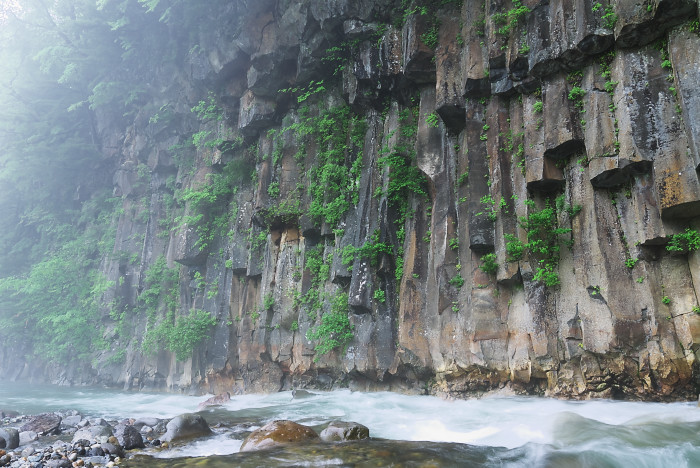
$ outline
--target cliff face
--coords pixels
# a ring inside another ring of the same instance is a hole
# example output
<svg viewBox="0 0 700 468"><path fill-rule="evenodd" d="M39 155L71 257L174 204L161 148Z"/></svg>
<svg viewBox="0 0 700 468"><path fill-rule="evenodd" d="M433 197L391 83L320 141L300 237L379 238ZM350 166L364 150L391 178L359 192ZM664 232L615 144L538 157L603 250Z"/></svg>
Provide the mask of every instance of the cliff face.
<svg viewBox="0 0 700 468"><path fill-rule="evenodd" d="M696 396L700 316L694 312L700 293L700 251L668 250L669 242L700 227L700 41L697 3L689 0L593 2L587 1L512 2L450 1L411 4L395 1L261 1L240 15L224 11L213 42L191 51L179 70L159 70L161 92L122 132L106 115L98 116L105 155L115 161L114 192L122 198L114 255L104 259L104 273L113 286L104 294L104 321L109 349L95 358L93 369L53 374L56 382L97 382L133 388L258 392L305 386L422 391L460 396L511 385L516 391L574 397L683 398ZM154 354L143 351L157 324L177 316L194 317L196 309L216 319L187 360L177 361L175 345Z"/></svg>

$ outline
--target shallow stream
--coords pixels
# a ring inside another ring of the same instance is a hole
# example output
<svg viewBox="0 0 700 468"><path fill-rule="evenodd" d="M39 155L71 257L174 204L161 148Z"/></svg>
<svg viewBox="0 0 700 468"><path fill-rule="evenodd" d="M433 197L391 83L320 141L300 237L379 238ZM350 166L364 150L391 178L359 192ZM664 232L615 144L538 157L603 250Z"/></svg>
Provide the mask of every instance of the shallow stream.
<svg viewBox="0 0 700 468"><path fill-rule="evenodd" d="M449 401L427 396L409 396L390 393L362 393L343 390L331 392L285 392L269 395L234 396L226 405L200 412L215 431L215 436L157 452L150 450L127 461L126 467L174 467L197 466L211 467L340 466L366 467L385 466L587 467L700 467L700 410L695 403L646 403L599 400L583 402L517 397ZM182 413L196 411L198 403L208 398L167 394L133 393L96 389L28 386L0 383L0 407L28 414L65 409L75 409L86 415L115 419L147 417L170 418ZM289 419L321 430L331 420L356 421L369 427L372 441L345 444L315 444L261 453L238 453L242 441L251 431L274 419Z"/></svg>

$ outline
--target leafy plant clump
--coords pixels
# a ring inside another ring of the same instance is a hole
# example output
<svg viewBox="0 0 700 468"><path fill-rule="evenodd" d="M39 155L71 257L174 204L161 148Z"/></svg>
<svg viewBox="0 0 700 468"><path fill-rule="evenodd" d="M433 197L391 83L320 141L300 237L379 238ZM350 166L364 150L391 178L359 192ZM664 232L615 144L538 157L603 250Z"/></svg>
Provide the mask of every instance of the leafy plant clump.
<svg viewBox="0 0 700 468"><path fill-rule="evenodd" d="M323 81L313 81L306 87L279 90L281 92L298 94L297 101L304 104L299 110L299 122L290 125L269 133L277 141L285 132L292 132L300 144L299 161L305 152L306 145L313 142L317 149L316 165L308 172L309 183L308 190L311 200L308 213L317 224L326 223L333 227L337 225L350 207L359 201L359 180L362 167L362 151L367 125L365 119L353 114L349 106L345 104L328 108L321 106L315 108L306 103L314 96L320 95L326 91ZM274 187L270 196L279 197L278 187Z"/></svg>
<svg viewBox="0 0 700 468"><path fill-rule="evenodd" d="M347 293L339 293L332 298L330 312L323 314L319 325L307 332L306 336L308 340L317 342L314 348L318 354L313 360L318 361L319 357L339 348L345 348L354 336L354 325L351 324L348 317L349 310Z"/></svg>
<svg viewBox="0 0 700 468"><path fill-rule="evenodd" d="M547 200L541 210L531 212L527 217L521 217L519 221L521 226L526 232L528 242L524 245L514 237L510 237L506 247L510 259L520 259L526 249L537 261L538 265L533 279L543 281L546 286L551 287L560 285L560 279L557 271L560 257L560 237L571 232L571 228L562 228L558 226L558 212L570 212L564 208L563 195L556 200L554 206ZM531 199L524 202L533 209L536 204Z"/></svg>
<svg viewBox="0 0 700 468"><path fill-rule="evenodd" d="M178 361L183 361L191 357L194 348L208 335L209 331L216 323L216 318L211 316L209 312L201 310L191 310L188 315L174 318L174 313L169 312L163 321L147 332L142 345L143 349L148 352L154 352L161 346L175 354Z"/></svg>
<svg viewBox="0 0 700 468"><path fill-rule="evenodd" d="M511 9L504 13L495 13L491 15L494 22L498 27L497 33L506 36L510 34L527 16L532 11L527 6L523 5L521 0L514 0Z"/></svg>
<svg viewBox="0 0 700 468"><path fill-rule="evenodd" d="M689 253L694 251L700 249L700 233L696 230L691 230L690 228L686 228L685 232L679 234L675 234L670 237L670 241L666 247L666 251L672 252Z"/></svg>
<svg viewBox="0 0 700 468"><path fill-rule="evenodd" d="M498 265L496 261L496 253L490 253L481 257L481 261L482 263L479 268L486 273L490 275L495 275L498 269Z"/></svg>

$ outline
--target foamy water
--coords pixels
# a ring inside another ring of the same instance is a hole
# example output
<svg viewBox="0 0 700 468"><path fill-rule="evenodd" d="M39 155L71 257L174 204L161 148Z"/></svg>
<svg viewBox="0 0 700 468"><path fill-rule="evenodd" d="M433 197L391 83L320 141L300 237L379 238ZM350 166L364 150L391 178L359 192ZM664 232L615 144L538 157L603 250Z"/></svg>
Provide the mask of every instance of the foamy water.
<svg viewBox="0 0 700 468"><path fill-rule="evenodd" d="M700 411L695 402L679 403L645 403L602 400L578 402L538 398L496 398L448 401L428 396L408 396L384 392L366 393L344 391L300 393L293 399L291 392L263 395L234 396L225 406L203 410L202 415L215 426L216 436L159 453L161 457L224 455L238 452L245 433L274 419L287 419L318 428L335 419L358 422L368 426L373 437L396 440L446 442L518 449L515 464L502 460L505 466L525 466L523 462L553 466L564 464L569 456L590 461L582 466L687 467L700 466ZM20 388L0 384L0 408L14 409L25 413L75 408L85 414L114 419L148 417L170 418L182 413L196 411L197 405L207 397L81 389L58 389L51 387ZM236 429L236 425L244 425L245 429Z"/></svg>

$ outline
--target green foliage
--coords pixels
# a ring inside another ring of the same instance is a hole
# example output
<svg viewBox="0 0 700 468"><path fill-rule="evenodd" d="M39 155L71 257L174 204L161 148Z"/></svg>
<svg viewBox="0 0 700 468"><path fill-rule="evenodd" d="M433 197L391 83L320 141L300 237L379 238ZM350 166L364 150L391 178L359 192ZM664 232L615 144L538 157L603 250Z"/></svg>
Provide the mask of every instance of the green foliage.
<svg viewBox="0 0 700 468"><path fill-rule="evenodd" d="M498 265L496 261L496 257L495 253L490 253L481 257L481 261L482 263L479 268L487 274L491 275L495 275L498 269Z"/></svg>
<svg viewBox="0 0 700 468"><path fill-rule="evenodd" d="M325 92L326 90L324 83L324 80L314 81L316 80L311 80L307 86L284 88L286 89L281 89L277 92L284 93L290 93L296 95L296 99L298 103L303 103L311 97L318 94Z"/></svg>
<svg viewBox="0 0 700 468"><path fill-rule="evenodd" d="M617 14L615 14L613 5L608 5L605 9L602 18L603 23L604 27L610 29L614 29L617 22L618 18Z"/></svg>
<svg viewBox="0 0 700 468"><path fill-rule="evenodd" d="M506 247L507 258L505 259L509 262L513 262L518 261L523 257L525 249L525 244L513 235L509 234L505 234L505 239L507 240Z"/></svg>
<svg viewBox="0 0 700 468"><path fill-rule="evenodd" d="M99 316L98 307L100 296L110 285L98 271L96 264L87 257L82 240L78 240L66 245L43 261L34 264L25 276L0 278L0 337L6 345L13 345L20 349L27 344L33 346L28 351L39 359L63 364L75 361L89 361L91 353L101 338L101 328L94 325Z"/></svg>
<svg viewBox="0 0 700 468"><path fill-rule="evenodd" d="M385 303L386 300L385 291L380 289L376 289L378 290L375 290L373 296L374 300L375 300L381 303Z"/></svg>
<svg viewBox="0 0 700 468"><path fill-rule="evenodd" d="M663 295L661 300L663 304L668 305L671 303L671 299L667 295Z"/></svg>
<svg viewBox="0 0 700 468"><path fill-rule="evenodd" d="M319 326L309 330L306 335L307 339L311 341L316 341L315 349L318 355L313 360L318 361L320 355L324 355L339 347L344 349L354 336L354 325L351 324L348 317L349 310L348 303L348 295L345 293L339 293L334 296L331 301L331 308L330 312L323 314Z"/></svg>
<svg viewBox="0 0 700 468"><path fill-rule="evenodd" d="M698 34L700 34L700 19L697 19L693 20L688 23L688 27L689 31Z"/></svg>
<svg viewBox="0 0 700 468"><path fill-rule="evenodd" d="M488 219L493 222L496 221L500 205L497 206L495 201L492 196L489 194L484 196L479 200L484 206L484 211L479 212L475 215L479 216L485 214Z"/></svg>
<svg viewBox="0 0 700 468"><path fill-rule="evenodd" d="M276 139L288 131L293 132L302 146L309 139L313 139L317 150L316 164L308 173L310 198L309 215L319 224L325 222L332 226L336 226L352 204L356 204L359 199L359 182L362 160L362 151L367 125L364 119L352 114L349 106L343 104L329 109L319 109L316 115L308 105L299 110L300 121L281 129L273 135ZM306 88L289 88L279 92L303 93L297 98L301 103L317 94L326 91L322 81L313 82ZM276 197L280 194L274 186L271 196ZM349 158L352 162L348 168L347 162Z"/></svg>
<svg viewBox="0 0 700 468"><path fill-rule="evenodd" d="M458 288L460 288L464 285L465 281L463 277L462 277L460 273L457 273L455 276L448 281L449 284L454 286Z"/></svg>
<svg viewBox="0 0 700 468"><path fill-rule="evenodd" d="M583 107L583 97L587 93L582 88L578 86L574 86L571 90L568 95L569 100L573 101L577 107Z"/></svg>
<svg viewBox="0 0 700 468"><path fill-rule="evenodd" d="M459 248L459 238L456 237L451 239L448 242L448 246L453 250L458 250Z"/></svg>
<svg viewBox="0 0 700 468"><path fill-rule="evenodd" d="M225 165L221 172L210 173L207 177L207 182L199 187L185 189L177 194L179 201L189 203L190 214L182 217L177 220L183 224L193 227L198 236L195 246L201 249L207 248L216 237L224 235L227 230L230 214L228 210L231 197L237 193L238 188L249 176L251 168L246 161L234 160Z"/></svg>
<svg viewBox="0 0 700 468"><path fill-rule="evenodd" d="M100 260L113 250L115 233L112 224L117 201L107 193L98 193L91 199L84 202L81 209L64 222L59 214L34 209L24 221L33 224L43 236L38 239L29 234L26 239L43 255L27 259L32 262L28 267L21 263L13 275L13 264L1 262L0 279L0 341L41 362L64 364L71 362L89 362L92 352L102 347L102 328L98 326L103 292L115 285L105 279L100 270ZM41 241L46 235L47 241Z"/></svg>
<svg viewBox="0 0 700 468"><path fill-rule="evenodd" d="M457 179L457 182L458 186L465 185L463 184L467 183L469 176L469 171L467 170L465 170L462 174L461 173Z"/></svg>
<svg viewBox="0 0 700 468"><path fill-rule="evenodd" d="M178 361L183 361L191 357L194 349L203 339L207 337L210 330L216 323L216 318L211 316L209 312L194 309L187 315L175 318L174 312L169 312L163 320L155 326L149 329L144 337L142 344L144 351L153 353L162 347L174 353Z"/></svg>
<svg viewBox="0 0 700 468"><path fill-rule="evenodd" d="M279 197L280 193L280 191L279 182L275 181L269 184L267 190L268 194L271 198L275 198Z"/></svg>
<svg viewBox="0 0 700 468"><path fill-rule="evenodd" d="M220 106L216 103L216 99L214 93L210 91L206 100L200 100L197 105L191 108L191 112L196 114L198 119L202 122L215 121L219 121L223 119L223 111Z"/></svg>
<svg viewBox="0 0 700 468"><path fill-rule="evenodd" d="M508 36L527 16L531 10L527 6L523 5L521 0L513 0L511 9L504 13L493 13L491 17L495 25L499 26L497 33L501 35Z"/></svg>
<svg viewBox="0 0 700 468"><path fill-rule="evenodd" d="M540 113L543 112L543 102L541 101L536 101L533 105L533 109L536 113Z"/></svg>
<svg viewBox="0 0 700 468"><path fill-rule="evenodd" d="M341 254L341 260L344 265L351 265L356 257L367 258L369 261L371 266L377 267L382 254L393 255L393 248L389 245L379 241L380 231L375 229L375 231L367 242L358 248L351 245L344 247Z"/></svg>
<svg viewBox="0 0 700 468"><path fill-rule="evenodd" d="M630 258L625 261L625 265L626 267L631 269L634 268L634 267L639 260L640 259L634 258Z"/></svg>
<svg viewBox="0 0 700 468"><path fill-rule="evenodd" d="M555 207L551 206L550 201L546 201L544 208L540 210L534 210L534 202L530 200L526 201L526 205L533 209L527 217L521 217L518 222L526 232L528 242L524 245L513 236L507 237L508 242L506 248L510 257L509 261L521 258L525 250L534 257L538 263L534 279L541 281L549 287L561 284L557 271L560 255L560 237L571 232L571 229L558 227L558 212L564 211L570 214L578 213L577 208L565 206L563 195L555 200Z"/></svg>
<svg viewBox="0 0 700 468"><path fill-rule="evenodd" d="M666 248L667 251L672 252L688 253L700 249L700 233L696 230L692 230L687 228L683 233L671 235L670 240Z"/></svg>
<svg viewBox="0 0 700 468"><path fill-rule="evenodd" d="M434 49L437 45L439 37L439 21L436 19L427 31L420 36L423 43L429 48Z"/></svg>
<svg viewBox="0 0 700 468"><path fill-rule="evenodd" d="M270 309L271 311L274 306L274 302L275 303L273 294L271 293L267 293L264 298L263 305L263 310L269 311Z"/></svg>
<svg viewBox="0 0 700 468"><path fill-rule="evenodd" d="M437 128L439 125L439 117L437 113L435 112L431 112L433 113L426 114L425 117L426 124L430 127Z"/></svg>
<svg viewBox="0 0 700 468"><path fill-rule="evenodd" d="M141 308L147 315L152 323L155 319L159 306L163 305L167 313L176 313L178 302L178 286L179 270L176 268L168 268L165 257L161 255L156 260L145 272L144 279L144 287L138 297L138 301Z"/></svg>

